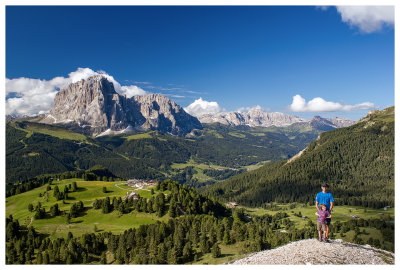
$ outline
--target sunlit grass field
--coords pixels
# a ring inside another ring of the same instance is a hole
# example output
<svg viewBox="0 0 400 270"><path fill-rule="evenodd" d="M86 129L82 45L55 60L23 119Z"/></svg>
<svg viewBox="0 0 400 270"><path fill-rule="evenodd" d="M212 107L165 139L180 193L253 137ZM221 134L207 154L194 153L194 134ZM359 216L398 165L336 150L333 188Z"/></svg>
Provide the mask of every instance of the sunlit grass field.
<svg viewBox="0 0 400 270"><path fill-rule="evenodd" d="M28 207L30 203L35 206L40 202L48 213L50 207L57 203L61 211L69 211L72 204L79 201L83 201L86 211L82 216L76 218L72 218L70 224L68 224L65 215L33 220L32 224L36 230L42 233L48 234L53 237L64 236L70 231L75 235L94 232L96 227L97 231L110 231L114 233L119 233L130 228L152 223L156 221L167 221L169 216L165 215L161 218L157 217L155 214L141 213L134 211L128 214L120 215L117 210L107 214L102 214L101 209L96 210L92 208L92 204L95 199L101 199L107 197L120 197L124 198L127 192L134 191L144 198L151 198L151 194L150 187L141 189L133 188L126 185L124 181L116 182L90 181L84 181L81 179L70 179L66 180L54 181L51 186L52 190L46 192L46 185L18 195L12 196L6 199L6 216L12 214L14 218L18 219L21 225L29 225L35 212L29 212ZM69 193L69 199L65 200L64 204L62 200L57 201L53 195L53 190L55 186L59 186L60 191L64 191L64 186L76 181L79 190ZM107 193L103 193L103 187L106 187Z"/></svg>

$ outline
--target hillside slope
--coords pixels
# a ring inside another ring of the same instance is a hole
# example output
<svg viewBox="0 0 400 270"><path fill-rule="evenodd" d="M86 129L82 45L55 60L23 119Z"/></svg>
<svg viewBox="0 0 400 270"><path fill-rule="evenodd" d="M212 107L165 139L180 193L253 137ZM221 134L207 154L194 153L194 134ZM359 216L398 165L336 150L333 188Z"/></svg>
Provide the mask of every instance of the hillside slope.
<svg viewBox="0 0 400 270"><path fill-rule="evenodd" d="M6 142L7 182L15 182L21 180L26 180L41 174L80 170L85 170L95 165L101 165L119 177L150 179L163 179L170 177L182 183L192 184L192 186L210 184L215 180L225 179L250 165L265 161L275 162L292 156L316 138L321 131L316 129L306 130L296 127L270 128L230 127L216 124L207 126L196 136L185 138L173 136L155 131L136 134L121 134L117 136L105 136L94 138L73 132L60 126L50 125L26 121L22 119L8 122L6 126ZM227 169L222 171L216 169Z"/></svg>
<svg viewBox="0 0 400 270"><path fill-rule="evenodd" d="M379 112L373 112L353 126L322 133L317 140L311 143L298 158L291 162L283 161L265 166L257 170L235 176L223 182L206 189L203 193L228 201L236 201L240 204L251 206L263 206L269 202L296 202L313 203L316 194L320 189L321 182L328 182L331 186L331 191L334 195L336 203L343 204L359 205L376 208L394 204L394 106Z"/></svg>
<svg viewBox="0 0 400 270"><path fill-rule="evenodd" d="M306 264L310 264L314 265L319 264L332 264L336 265L351 264L370 264L375 265L394 264L394 253L374 248L368 245L360 245L344 242L340 239L335 240L330 243L326 243L320 242L316 239L307 239L290 243L284 246L279 247L275 249L258 252L250 256L234 262L233 264L241 264L245 265L252 264L271 264L275 265L290 264L298 264L302 265ZM321 250L325 251L322 254Z"/></svg>

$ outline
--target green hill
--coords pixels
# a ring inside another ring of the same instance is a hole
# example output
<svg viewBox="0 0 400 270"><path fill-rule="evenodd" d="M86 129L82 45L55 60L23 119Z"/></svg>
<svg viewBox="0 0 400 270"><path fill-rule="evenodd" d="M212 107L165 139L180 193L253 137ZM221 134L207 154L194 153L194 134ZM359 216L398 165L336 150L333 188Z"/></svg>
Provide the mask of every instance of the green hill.
<svg viewBox="0 0 400 270"><path fill-rule="evenodd" d="M6 123L6 178L7 183L27 180L41 174L58 173L69 171L86 170L98 164L107 169L113 174L122 178L159 179L172 178L181 183L185 183L196 187L213 183L222 180L262 163L278 161L292 156L317 137L320 131L316 130L304 130L300 127L282 128L267 128L229 127L217 124L208 125L196 136L188 138L176 137L154 131L137 134L123 134L116 136L107 136L94 138L75 133L61 127L20 120L16 120Z"/></svg>
<svg viewBox="0 0 400 270"><path fill-rule="evenodd" d="M145 198L152 198L150 190L146 189L137 190L126 186L124 182L120 181L114 182L92 181L84 181L81 179L67 179L65 180L55 181L50 185L51 190L47 191L47 185L32 190L24 193L6 198L6 212L7 216L12 214L14 218L18 219L21 225L33 225L35 229L52 237L59 236L67 237L68 231L78 236L82 233L90 233L94 231L94 225L97 225L98 230L119 232L132 227L136 227L142 224L148 224L153 223L157 220L166 220L158 218L154 215L150 215L138 213L122 216L116 211L109 216L99 214L100 210L96 210L92 208L93 202L97 199L103 199L107 197L125 197L127 192L135 191L141 196ZM82 201L85 208L87 209L84 216L72 218L70 223L66 223L66 216L63 214L52 218L49 214L44 219L34 219L35 212L30 212L27 205L31 204L35 206L39 203L49 212L50 207L57 203L61 212L69 212L72 204ZM64 190L64 187L73 183L76 182L79 190L69 193L69 198L65 200L57 200L53 195L54 188L58 186L60 191ZM103 188L106 188L106 193L103 192Z"/></svg>
<svg viewBox="0 0 400 270"><path fill-rule="evenodd" d="M223 182L219 183L204 190L204 194L227 201L236 201L240 204L251 206L264 206L270 202L300 202L313 204L315 198L315 194L320 191L320 184L325 181L331 185L330 189L334 196L337 204L359 205L376 208L394 204L394 107L390 107L382 111L375 111L351 127L338 129L322 133L317 140L310 143L300 156L290 162L284 161L266 165L259 169L235 176Z"/></svg>

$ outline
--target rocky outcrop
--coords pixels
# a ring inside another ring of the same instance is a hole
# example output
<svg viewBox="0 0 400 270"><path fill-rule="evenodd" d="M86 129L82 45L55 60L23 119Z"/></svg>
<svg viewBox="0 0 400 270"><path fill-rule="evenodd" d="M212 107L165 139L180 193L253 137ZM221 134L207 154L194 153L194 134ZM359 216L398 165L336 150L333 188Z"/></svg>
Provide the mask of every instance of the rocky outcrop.
<svg viewBox="0 0 400 270"><path fill-rule="evenodd" d="M150 130L157 130L179 136L183 136L195 129L201 129L202 127L198 119L188 114L178 105L171 100L164 96L159 94L153 94L145 96L134 96L131 98L127 98L123 95L119 95L115 90L113 84L101 75L97 75L70 85L66 88L59 91L56 96L54 101L54 105L50 112L41 122L51 124L61 124L79 132L95 135Z"/></svg>
<svg viewBox="0 0 400 270"><path fill-rule="evenodd" d="M252 265L256 264L279 265L314 265L329 264L334 265L353 264L366 264L375 265L394 264L394 254L390 252L374 248L368 245L360 245L344 242L340 239L335 240L330 243L319 242L317 239L307 239L293 242L279 248L259 252L245 258L236 261L232 264Z"/></svg>
<svg viewBox="0 0 400 270"><path fill-rule="evenodd" d="M357 121L343 118L337 117L333 118L329 118L328 120L334 124L336 128L348 127L357 123Z"/></svg>
<svg viewBox="0 0 400 270"><path fill-rule="evenodd" d="M144 129L155 129L177 135L185 135L196 129L202 129L202 126L198 119L185 112L180 106L168 98L160 94L150 94L143 96L133 96L132 98L136 103L141 114L145 120L141 127Z"/></svg>

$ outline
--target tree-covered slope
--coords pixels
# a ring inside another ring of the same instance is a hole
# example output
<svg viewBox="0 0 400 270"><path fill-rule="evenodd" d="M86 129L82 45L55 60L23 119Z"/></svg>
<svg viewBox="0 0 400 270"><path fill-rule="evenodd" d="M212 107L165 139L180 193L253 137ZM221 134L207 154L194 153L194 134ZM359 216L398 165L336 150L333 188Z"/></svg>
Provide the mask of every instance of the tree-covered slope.
<svg viewBox="0 0 400 270"><path fill-rule="evenodd" d="M204 181L208 183L218 180L225 179L229 176L238 173L241 168L263 161L278 161L292 156L317 137L320 131L314 129L306 130L302 127L282 128L268 128L230 127L219 125L209 125L196 136L188 138L175 137L170 135L152 131L140 134L123 134L116 136L106 136L94 138L78 134L58 126L42 124L20 120L15 120L8 123L6 127L6 174L8 183L27 180L41 174L58 173L67 171L86 170L96 165L100 165L119 177L149 179L164 179L170 177L175 179L182 183ZM228 170L223 173L209 166L216 165ZM186 169L192 165L203 164L203 168L198 168ZM172 166L175 164L185 164L182 166ZM206 168L211 171L203 172ZM200 175L205 179L200 179Z"/></svg>
<svg viewBox="0 0 400 270"><path fill-rule="evenodd" d="M262 206L271 201L282 202L313 202L322 182L328 182L331 186L330 190L334 195L336 203L344 203L354 205L360 205L372 207L381 207L394 204L394 107L390 107L382 111L373 112L353 126L334 130L320 134L319 138L310 144L298 158L289 161L283 161L267 165L257 170L238 175L204 190L204 193L228 201L236 201L240 204L252 206Z"/></svg>

